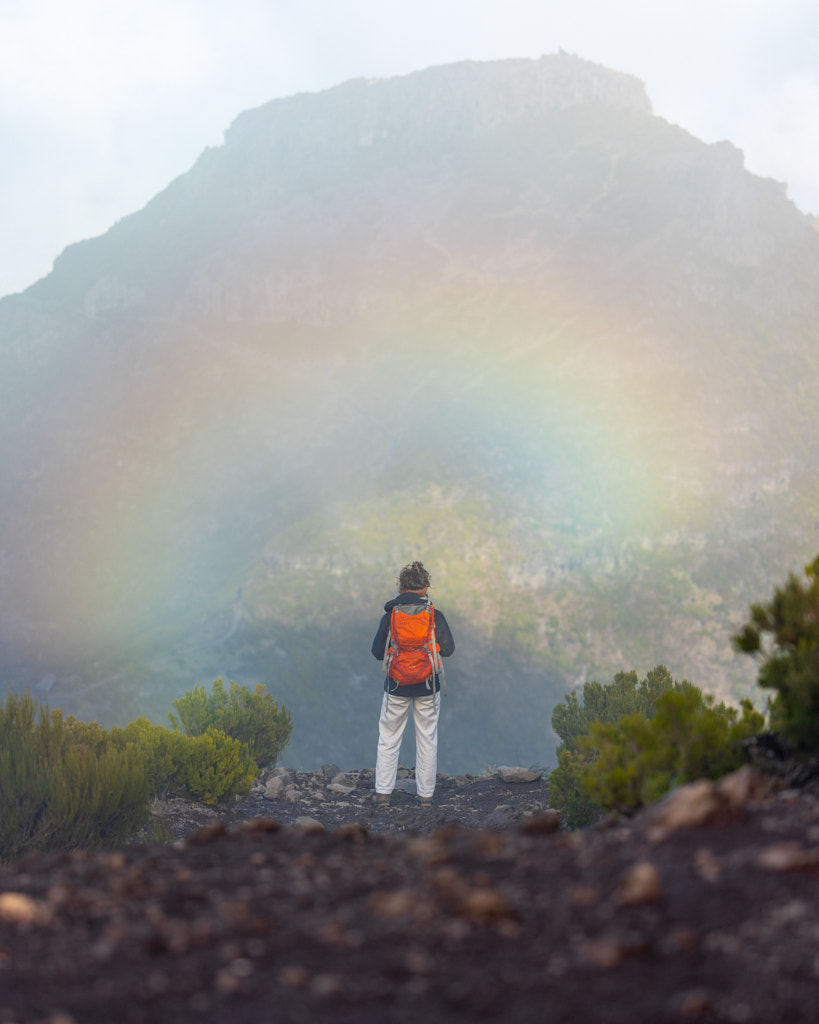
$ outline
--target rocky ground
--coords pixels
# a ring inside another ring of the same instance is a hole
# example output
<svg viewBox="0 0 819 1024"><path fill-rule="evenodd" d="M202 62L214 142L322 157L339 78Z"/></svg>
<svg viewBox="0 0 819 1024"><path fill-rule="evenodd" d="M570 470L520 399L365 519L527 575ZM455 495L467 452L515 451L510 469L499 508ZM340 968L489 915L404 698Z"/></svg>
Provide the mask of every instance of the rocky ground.
<svg viewBox="0 0 819 1024"><path fill-rule="evenodd" d="M268 815L284 825L310 826L319 824L331 829L350 822L364 823L371 833L427 831L451 822L467 828L505 828L541 812L548 807L548 773L520 768L504 768L481 777L438 774L434 807L420 808L415 793L414 769L402 768L388 809L373 806L373 771L369 769L342 772L336 765L325 765L317 772L298 772L284 767L263 773L257 780L249 797L225 810L174 798L157 802L151 819L138 837L142 842L180 840L196 828L221 820L228 826L249 818Z"/></svg>
<svg viewBox="0 0 819 1024"><path fill-rule="evenodd" d="M367 773L343 773L356 790L323 792L339 775L330 767L320 776L289 775L271 800L260 791L183 840L147 847L135 844L113 852L35 857L0 870L0 1023L5 1024L178 1024L182 1022L323 1022L363 1024L422 1020L426 1023L500 1021L505 1024L603 1022L743 1022L806 1024L819 1016L819 801L809 793L769 783L749 768L717 784L697 783L679 790L635 820L575 834L558 829L554 813L542 812L547 782L504 783L498 778L443 780L432 812L418 809L410 792L398 794L393 808L374 810ZM166 830L187 827L165 809ZM478 828L481 805L497 827Z"/></svg>

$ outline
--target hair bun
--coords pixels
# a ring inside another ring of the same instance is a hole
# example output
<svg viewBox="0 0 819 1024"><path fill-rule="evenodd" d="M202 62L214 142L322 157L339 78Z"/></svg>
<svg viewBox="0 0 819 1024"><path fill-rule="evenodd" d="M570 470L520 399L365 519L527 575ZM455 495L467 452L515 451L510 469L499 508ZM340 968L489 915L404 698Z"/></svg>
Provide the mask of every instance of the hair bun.
<svg viewBox="0 0 819 1024"><path fill-rule="evenodd" d="M410 564L405 566L400 572L398 578L398 585L400 590L413 591L423 590L430 586L431 576L420 561L415 561Z"/></svg>

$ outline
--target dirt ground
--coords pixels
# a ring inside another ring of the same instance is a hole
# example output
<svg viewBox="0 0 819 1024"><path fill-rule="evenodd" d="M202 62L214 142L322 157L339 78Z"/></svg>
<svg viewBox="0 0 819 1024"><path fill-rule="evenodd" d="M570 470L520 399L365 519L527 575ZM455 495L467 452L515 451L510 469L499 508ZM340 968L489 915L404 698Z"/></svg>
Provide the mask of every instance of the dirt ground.
<svg viewBox="0 0 819 1024"><path fill-rule="evenodd" d="M185 800L171 799L157 803L152 820L140 834L141 841L182 839L193 830L220 820L229 827L243 820L261 816L274 818L282 825L319 823L330 830L351 821L362 823L373 833L390 832L429 831L448 823L456 823L467 828L502 828L511 826L548 808L549 783L547 773L535 781L526 783L504 783L497 773L481 776L438 775L433 808L421 809L415 796L414 769L401 767L397 787L386 810L373 805L373 771L369 769L342 772L335 766L329 765L315 772L300 772L284 769L286 782L279 797L271 800L262 795L273 773L261 776L249 797L228 808L211 808ZM337 777L343 777L346 784L340 788L354 787L350 793L334 792L329 788Z"/></svg>
<svg viewBox="0 0 819 1024"><path fill-rule="evenodd" d="M342 794L325 826L293 801L281 801L280 817L314 818L297 827L273 821L276 803L258 796L175 843L31 858L0 870L0 1024L178 1024L182 1022L322 1022L364 1024L402 1021L623 1024L696 1021L806 1024L819 1019L819 803L814 796L744 778L734 789L695 784L635 820L577 833L556 830L554 814L531 811L543 798L547 782L507 786L497 778L457 781L440 789L437 807L423 812L407 792L389 809L373 809L365 776L355 779L360 804ZM479 828L481 816L496 820L495 828Z"/></svg>

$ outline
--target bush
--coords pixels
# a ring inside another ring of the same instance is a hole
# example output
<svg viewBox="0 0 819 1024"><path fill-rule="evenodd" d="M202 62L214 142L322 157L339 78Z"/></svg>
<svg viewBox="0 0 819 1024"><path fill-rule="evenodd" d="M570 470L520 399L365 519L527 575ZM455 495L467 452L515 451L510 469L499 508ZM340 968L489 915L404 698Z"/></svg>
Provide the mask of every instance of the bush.
<svg viewBox="0 0 819 1024"><path fill-rule="evenodd" d="M151 796L166 796L170 794L186 795L184 780L185 751L189 740L178 732L153 724L146 717L142 716L123 728L113 727L108 736L108 742L120 749L136 749L142 753L144 768Z"/></svg>
<svg viewBox="0 0 819 1024"><path fill-rule="evenodd" d="M211 804L232 799L235 795L247 795L258 770L257 764L250 755L245 744L212 727L199 736L186 736L177 731L150 723L146 718L141 717L121 729L111 729L110 741L121 749L136 748L144 755L145 771L151 794L155 796L175 795Z"/></svg>
<svg viewBox="0 0 819 1024"><path fill-rule="evenodd" d="M581 828L596 821L602 815L602 808L589 797L581 781L586 762L580 754L564 746L560 746L557 750L558 765L549 776L549 804L560 812L562 819L573 828Z"/></svg>
<svg viewBox="0 0 819 1024"><path fill-rule="evenodd" d="M696 687L687 684L659 695L651 720L639 714L627 716L616 724L592 723L588 738L580 742L581 784L589 799L604 809L630 813L661 796L674 786L701 778L715 779L739 767L743 762L742 740L760 732L764 726L764 718L747 699L741 702L742 713L705 695Z"/></svg>
<svg viewBox="0 0 819 1024"><path fill-rule="evenodd" d="M247 796L258 770L256 764L249 754L246 745L217 729L209 728L202 735L187 738L180 780L189 795L207 804L214 804L237 795Z"/></svg>
<svg viewBox="0 0 819 1024"><path fill-rule="evenodd" d="M783 586L775 588L772 600L766 604L753 604L750 609L750 620L733 638L734 649L760 658L758 682L761 687L776 691L770 706L772 727L798 748L811 752L819 751L819 556L805 568L806 581L791 573Z"/></svg>
<svg viewBox="0 0 819 1024"><path fill-rule="evenodd" d="M552 716L552 727L561 740L563 746L573 751L577 750L579 739L588 735L590 725L594 722L613 723L630 714L640 714L651 717L656 699L664 692L682 684L676 684L665 665L657 665L639 683L636 671L616 673L610 684L601 684L596 681L587 681L583 687L583 704L579 703L577 694L574 690L566 695L565 702L556 704Z"/></svg>
<svg viewBox="0 0 819 1024"><path fill-rule="evenodd" d="M29 695L9 694L0 707L0 861L8 863L31 851L52 852L82 847L92 849L114 846L132 836L149 815L149 791L142 755L136 749L109 749L104 740L104 732L94 723L86 729L79 729L75 720L64 721L59 710L51 711Z"/></svg>
<svg viewBox="0 0 819 1024"><path fill-rule="evenodd" d="M557 750L558 765L550 775L550 804L561 812L563 819L573 827L582 827L596 821L603 812L603 807L591 797L583 782L583 774L595 755L588 747L580 748L594 722L614 724L631 714L649 718L654 714L655 703L660 695L683 684L676 683L665 666L657 665L640 682L636 671L617 673L609 685L591 681L584 684L582 705L574 691L567 694L564 702L556 705L552 717L552 727L562 741Z"/></svg>
<svg viewBox="0 0 819 1024"><path fill-rule="evenodd" d="M170 714L169 719L174 729L182 729L187 736L196 737L203 735L209 729L216 729L244 744L257 766L273 766L289 741L292 728L290 713L285 707L280 708L264 686L258 683L252 692L245 686L231 681L229 691L225 688L222 678L213 682L212 693L208 694L204 685L186 691L183 697L172 702L178 715Z"/></svg>

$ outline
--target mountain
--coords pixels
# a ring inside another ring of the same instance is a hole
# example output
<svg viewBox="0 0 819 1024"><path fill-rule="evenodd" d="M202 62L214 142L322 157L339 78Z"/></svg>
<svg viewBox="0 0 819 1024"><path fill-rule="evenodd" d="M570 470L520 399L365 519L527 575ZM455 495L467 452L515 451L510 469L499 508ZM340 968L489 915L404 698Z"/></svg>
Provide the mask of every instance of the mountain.
<svg viewBox="0 0 819 1024"><path fill-rule="evenodd" d="M274 101L237 117L224 140L146 206L99 237L67 248L47 277L0 305L0 669L13 687L30 686L67 712L119 724L142 713L163 722L172 698L221 674L249 685L262 681L294 714L288 763L309 768L322 755L348 767L372 761L380 682L369 645L400 565L420 556L433 573L433 599L446 613L456 638L441 744L442 771L552 759L551 707L572 685L634 667L643 673L657 663L726 698L752 693L753 672L730 651L730 636L749 606L817 550L816 469L819 423L812 391L819 355L819 234L776 182L752 176L730 142L707 145L654 115L638 80L564 54L529 60L458 64Z"/></svg>

